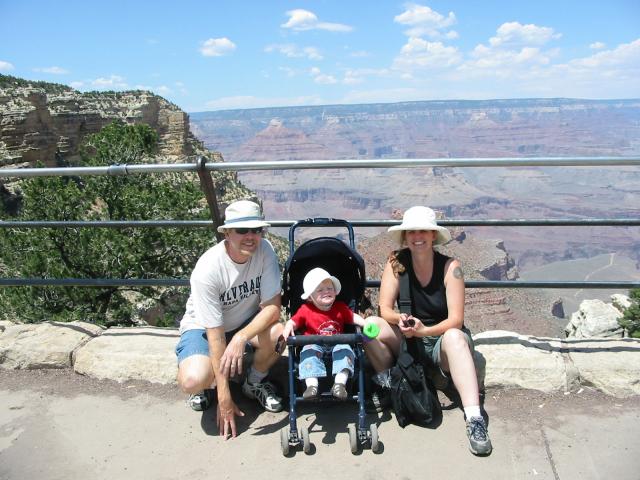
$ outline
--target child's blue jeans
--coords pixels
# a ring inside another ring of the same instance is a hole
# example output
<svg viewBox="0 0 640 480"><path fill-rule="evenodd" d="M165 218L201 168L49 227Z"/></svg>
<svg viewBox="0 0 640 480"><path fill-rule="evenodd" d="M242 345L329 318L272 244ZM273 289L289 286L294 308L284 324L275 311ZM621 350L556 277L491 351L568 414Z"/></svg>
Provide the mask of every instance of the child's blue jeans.
<svg viewBox="0 0 640 480"><path fill-rule="evenodd" d="M327 345L310 344L303 347L300 354L299 377L302 381L307 378L318 378L327 376L327 373L324 358L331 355L332 363L332 376L347 368L351 377L354 371L354 360L355 356L351 346L347 344Z"/></svg>

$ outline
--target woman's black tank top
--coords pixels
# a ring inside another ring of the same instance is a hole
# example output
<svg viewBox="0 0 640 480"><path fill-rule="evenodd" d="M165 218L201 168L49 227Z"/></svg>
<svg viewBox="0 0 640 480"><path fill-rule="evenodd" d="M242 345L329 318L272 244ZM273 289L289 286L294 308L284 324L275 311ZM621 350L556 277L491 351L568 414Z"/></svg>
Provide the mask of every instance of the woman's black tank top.
<svg viewBox="0 0 640 480"><path fill-rule="evenodd" d="M446 288L444 284L445 266L450 257L444 255L434 251L434 263L432 276L428 285L422 287L414 272L411 257L410 251L407 250L404 259L409 259L402 262L406 269L405 273L400 275L400 282L409 281L411 300L411 310L413 315L421 320L426 325L435 325L448 317L448 310L446 298Z"/></svg>

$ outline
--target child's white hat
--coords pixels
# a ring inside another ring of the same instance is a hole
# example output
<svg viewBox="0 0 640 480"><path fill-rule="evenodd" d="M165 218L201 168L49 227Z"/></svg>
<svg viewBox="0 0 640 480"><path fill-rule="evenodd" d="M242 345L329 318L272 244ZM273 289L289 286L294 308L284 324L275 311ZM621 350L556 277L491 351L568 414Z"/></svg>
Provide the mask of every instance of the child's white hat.
<svg viewBox="0 0 640 480"><path fill-rule="evenodd" d="M313 292L318 286L322 282L327 279L330 279L333 283L336 295L340 293L341 289L341 283L336 277L331 275L325 270L321 268L315 268L307 273L303 281L304 293L300 296L304 300L308 299Z"/></svg>

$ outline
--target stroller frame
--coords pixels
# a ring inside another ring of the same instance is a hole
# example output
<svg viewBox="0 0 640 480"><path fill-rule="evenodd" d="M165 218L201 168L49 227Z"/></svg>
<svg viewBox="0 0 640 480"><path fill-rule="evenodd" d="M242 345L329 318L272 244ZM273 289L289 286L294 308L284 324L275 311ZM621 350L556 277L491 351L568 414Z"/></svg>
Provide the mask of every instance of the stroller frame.
<svg viewBox="0 0 640 480"><path fill-rule="evenodd" d="M352 310L357 311L363 294L366 280L362 258L356 251L352 224L344 220L328 218L310 218L296 222L290 227L289 236L290 252L283 277L283 304L291 317L303 302L300 298L301 277L297 283L289 282L292 271L296 274L306 273L311 266L324 268L341 280L343 288L337 298L348 304ZM364 402L365 383L364 370L364 342L368 338L357 329L355 333L347 333L330 336L315 335L291 336L287 338L288 360L289 407L289 425L282 428L280 434L282 454L286 456L290 453L291 447L302 445L304 453L311 453L312 445L310 441L308 428L304 425L298 429L296 411L297 402L306 400L296 394L297 349L305 345L314 344L329 346L340 344L348 344L353 348L355 356L354 368L357 373L357 395L351 395L348 399L358 401L358 415L356 424L348 424L348 430L351 452L356 455L362 446L369 445L374 453L378 453L382 450L378 438L377 424L373 423L366 429ZM295 246L295 230L301 226L312 227L345 227L349 235L349 245L335 237L324 237L314 238L303 243L296 251ZM341 254L348 255L351 263L345 262L339 267L328 265L326 258ZM314 254L314 247L323 250L328 248L329 252L318 260ZM320 395L320 400L336 401L328 393ZM296 253L308 248L309 253L303 252L302 258L296 258Z"/></svg>

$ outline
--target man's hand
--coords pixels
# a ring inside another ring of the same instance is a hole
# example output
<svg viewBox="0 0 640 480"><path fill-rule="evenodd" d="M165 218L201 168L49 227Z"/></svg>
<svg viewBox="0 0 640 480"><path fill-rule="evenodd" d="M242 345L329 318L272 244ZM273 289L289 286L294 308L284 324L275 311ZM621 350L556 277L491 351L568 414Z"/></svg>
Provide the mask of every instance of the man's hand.
<svg viewBox="0 0 640 480"><path fill-rule="evenodd" d="M219 434L226 440L231 434L231 438L235 438L237 434L236 428L235 417L236 415L240 416L244 416L244 414L237 406L230 397L230 396L222 399L219 398L217 407L216 418L217 425L219 429Z"/></svg>
<svg viewBox="0 0 640 480"><path fill-rule="evenodd" d="M220 371L226 378L230 378L242 373L243 363L243 357L247 340L239 331L233 337L227 346L220 360Z"/></svg>

